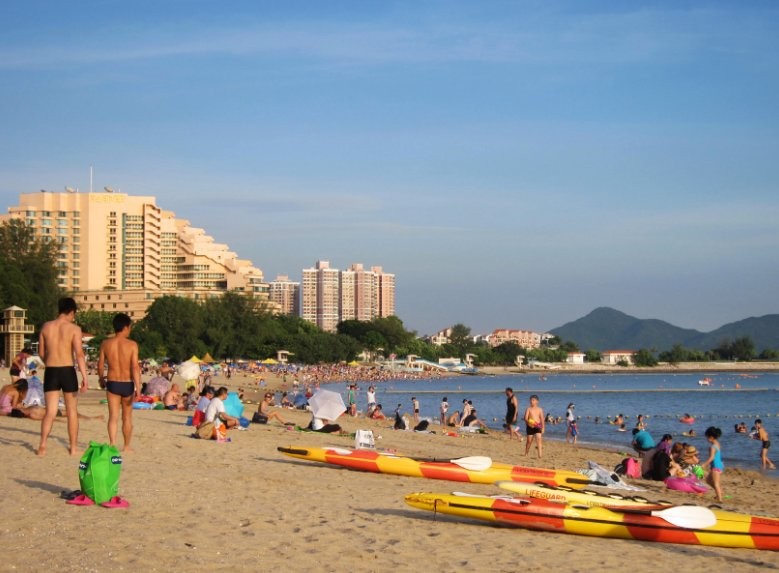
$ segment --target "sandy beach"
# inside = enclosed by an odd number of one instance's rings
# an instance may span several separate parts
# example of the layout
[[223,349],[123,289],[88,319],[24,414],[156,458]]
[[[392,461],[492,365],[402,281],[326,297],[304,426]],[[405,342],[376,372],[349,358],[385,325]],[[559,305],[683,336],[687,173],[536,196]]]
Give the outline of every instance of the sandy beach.
[[[497,487],[361,473],[287,458],[275,450],[280,445],[353,445],[347,437],[295,432],[275,423],[230,433],[232,443],[195,440],[185,422],[188,412],[135,411],[135,452],[124,457],[119,493],[132,504],[127,510],[65,505],[59,492],[78,488],[77,459],[67,455],[66,424],[56,422],[46,458],[35,456],[40,424],[26,419],[0,417],[0,481],[3,503],[0,534],[4,548],[0,571],[87,571],[258,570],[270,568],[292,571],[415,571],[425,567],[440,570],[501,571],[545,567],[568,571],[621,568],[629,563],[634,571],[725,570],[751,571],[779,569],[779,553],[582,537],[501,527],[421,512],[404,505],[403,495],[416,491],[497,493]],[[447,458],[484,454],[502,462],[577,470],[591,460],[612,468],[623,455],[547,441],[544,460],[522,456],[525,447],[499,433],[454,438],[439,434],[420,434],[392,430],[389,423],[341,417],[340,423],[348,430],[373,429],[379,446],[405,454]],[[728,469],[723,476],[726,510],[779,515],[774,479],[758,472]],[[714,502],[712,493],[702,499],[665,490],[661,482],[634,481],[647,489],[644,497],[682,502]],[[107,440],[104,421],[92,420],[81,422],[80,446]],[[80,399],[80,410],[87,415],[106,414],[102,391],[92,390]],[[303,425],[309,420],[306,412],[282,410],[285,420]],[[245,388],[251,379],[238,376],[228,386]],[[280,381],[265,375],[270,388]],[[256,392],[245,396],[256,402]],[[257,407],[247,404],[247,413]]]

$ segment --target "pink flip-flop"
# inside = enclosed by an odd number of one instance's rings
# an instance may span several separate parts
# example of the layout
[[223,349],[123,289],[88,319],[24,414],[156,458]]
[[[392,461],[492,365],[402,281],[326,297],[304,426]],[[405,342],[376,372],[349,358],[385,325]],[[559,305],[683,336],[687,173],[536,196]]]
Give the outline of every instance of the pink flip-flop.
[[109,501],[99,504],[103,507],[110,508],[125,508],[129,507],[129,502],[123,498],[119,496],[114,496]]
[[86,506],[94,505],[95,502],[90,498],[84,494],[81,494],[74,498],[66,501],[67,504],[75,505]]

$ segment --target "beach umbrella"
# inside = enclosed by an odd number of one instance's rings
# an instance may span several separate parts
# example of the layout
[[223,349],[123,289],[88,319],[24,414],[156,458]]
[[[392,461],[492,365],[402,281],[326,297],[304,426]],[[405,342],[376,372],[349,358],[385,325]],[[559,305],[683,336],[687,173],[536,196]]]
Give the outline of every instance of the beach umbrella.
[[315,417],[326,420],[335,420],[347,410],[342,397],[339,393],[327,390],[319,389],[308,401],[312,412]]
[[268,365],[274,365],[278,364],[278,361],[272,358],[268,358],[260,362],[263,364]]
[[186,361],[178,366],[178,373],[183,379],[188,380],[195,380],[199,377],[200,373],[200,366],[192,361]]
[[147,395],[154,396],[164,397],[164,395],[169,389],[169,381],[165,378],[161,376],[156,376],[147,382],[146,391]]
[[244,410],[244,406],[240,400],[239,395],[235,392],[229,392],[227,397],[224,401],[225,412],[229,415],[237,418],[242,416]]

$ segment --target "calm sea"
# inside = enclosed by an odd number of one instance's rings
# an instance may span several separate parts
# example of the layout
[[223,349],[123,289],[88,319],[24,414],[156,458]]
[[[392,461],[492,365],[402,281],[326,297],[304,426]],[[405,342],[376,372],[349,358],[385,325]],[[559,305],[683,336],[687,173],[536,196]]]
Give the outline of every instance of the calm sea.
[[[500,429],[506,412],[504,389],[510,385],[518,396],[521,417],[530,394],[538,394],[544,411],[563,418],[568,403],[575,402],[575,413],[579,420],[579,443],[604,446],[621,451],[630,451],[631,433],[637,414],[647,416],[647,428],[656,441],[665,433],[671,433],[676,439],[693,443],[703,452],[709,452],[703,433],[708,426],[717,426],[724,432],[721,441],[725,464],[752,469],[759,468],[760,442],[734,432],[734,425],[743,421],[750,430],[756,417],[762,418],[774,444],[768,455],[779,464],[779,373],[740,374],[709,373],[702,374],[545,374],[545,380],[540,375],[462,376],[447,379],[387,382],[377,385],[377,398],[389,416],[400,402],[405,412],[411,413],[411,397],[416,396],[420,402],[421,416],[437,419],[442,396],[448,398],[451,412],[460,409],[463,399],[471,399],[480,417],[492,428]],[[552,439],[565,439],[566,425],[548,425],[546,436]],[[626,417],[627,432],[620,432],[607,421],[620,413]],[[361,383],[358,405],[362,411],[365,407],[365,392],[369,384]],[[677,421],[686,413],[695,417],[695,423],[691,425]],[[706,376],[712,378],[711,387],[700,387],[698,381]],[[693,428],[700,437],[690,438],[681,435]]]

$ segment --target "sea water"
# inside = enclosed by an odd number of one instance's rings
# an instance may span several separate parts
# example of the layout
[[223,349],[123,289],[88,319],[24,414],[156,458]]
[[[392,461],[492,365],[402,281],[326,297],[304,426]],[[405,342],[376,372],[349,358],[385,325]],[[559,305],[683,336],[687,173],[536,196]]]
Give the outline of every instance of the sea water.
[[[399,403],[403,412],[412,414],[411,397],[415,396],[420,401],[420,416],[438,421],[441,398],[448,397],[450,414],[461,409],[463,399],[471,400],[480,419],[493,429],[502,430],[506,411],[505,387],[512,387],[518,399],[521,419],[531,394],[537,394],[545,412],[561,419],[561,423],[547,425],[545,437],[564,440],[566,432],[565,413],[568,403],[574,403],[579,433],[578,443],[631,452],[631,431],[639,414],[645,415],[647,429],[657,442],[666,433],[672,434],[675,440],[694,444],[700,450],[702,461],[708,453],[708,444],[703,434],[707,427],[716,426],[722,430],[721,446],[726,465],[752,469],[759,469],[760,442],[735,432],[734,425],[744,421],[750,431],[756,418],[762,419],[775,445],[768,453],[779,464],[779,373],[738,374],[734,373],[678,374],[594,374],[548,373],[493,376],[462,376],[442,379],[403,381],[396,380],[377,384],[377,399],[389,417]],[[619,414],[624,414],[627,431],[621,432],[610,422]],[[692,425],[678,421],[686,413],[696,418]],[[701,387],[697,382],[706,377],[712,378],[711,387]],[[360,386],[362,402],[369,383],[363,382]],[[681,435],[692,430],[698,435],[692,438]],[[520,429],[524,435],[524,424],[520,422]]]

